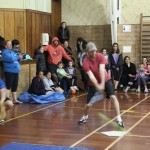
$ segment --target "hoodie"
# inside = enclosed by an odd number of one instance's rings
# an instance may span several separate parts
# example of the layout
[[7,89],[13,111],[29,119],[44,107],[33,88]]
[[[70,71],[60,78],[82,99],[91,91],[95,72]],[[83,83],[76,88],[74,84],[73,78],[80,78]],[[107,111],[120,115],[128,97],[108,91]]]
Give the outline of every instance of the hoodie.
[[52,44],[50,45],[45,46],[44,49],[46,52],[47,50],[49,55],[48,58],[48,62],[49,64],[53,64],[57,65],[58,63],[58,62],[62,61],[62,58],[64,58],[68,60],[68,61],[72,61],[72,60],[68,54],[66,52],[62,46],[58,44],[58,46],[56,46],[54,45],[54,41],[57,41],[55,40],[59,41],[57,37],[54,37],[52,40]]

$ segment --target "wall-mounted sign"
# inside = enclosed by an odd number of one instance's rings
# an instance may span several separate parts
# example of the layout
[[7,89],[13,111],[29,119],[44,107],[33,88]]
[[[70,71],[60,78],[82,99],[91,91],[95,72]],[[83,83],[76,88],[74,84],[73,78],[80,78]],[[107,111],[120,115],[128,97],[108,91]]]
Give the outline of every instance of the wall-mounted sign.
[[131,46],[123,46],[123,53],[131,53]]
[[131,25],[123,25],[123,32],[131,32]]

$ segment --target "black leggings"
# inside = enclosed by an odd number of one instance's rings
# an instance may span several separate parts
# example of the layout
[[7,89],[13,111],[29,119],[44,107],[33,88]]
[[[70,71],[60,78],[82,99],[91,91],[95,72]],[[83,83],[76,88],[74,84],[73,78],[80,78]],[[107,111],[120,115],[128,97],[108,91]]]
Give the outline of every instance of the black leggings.
[[12,92],[16,92],[17,90],[18,85],[19,73],[13,73],[5,72],[4,75],[5,77],[6,87],[9,91],[11,89]]

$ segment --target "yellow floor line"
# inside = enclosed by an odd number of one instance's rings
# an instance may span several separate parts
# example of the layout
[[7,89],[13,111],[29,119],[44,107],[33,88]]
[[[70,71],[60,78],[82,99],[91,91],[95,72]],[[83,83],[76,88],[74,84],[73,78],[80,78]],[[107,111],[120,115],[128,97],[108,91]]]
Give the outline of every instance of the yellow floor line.
[[[4,122],[4,123],[9,122],[16,119],[29,115],[37,112],[43,110],[57,105],[63,103],[72,99],[74,98],[70,98],[68,99],[67,99],[63,101],[57,103],[44,107],[40,109],[38,109],[34,111],[32,111],[28,113],[26,113],[22,115],[9,119]],[[85,94],[82,94],[76,97],[77,98],[85,95],[88,93],[83,93]]]
[[[81,139],[76,142],[69,147],[74,147],[89,137],[95,133],[99,130],[103,128],[109,124],[117,118],[117,116],[115,117],[103,125],[93,131]],[[131,107],[119,115],[121,115],[121,116],[126,113],[126,112],[130,110],[136,106],[150,97],[150,96],[149,96],[145,98]]]
[[126,136],[132,137],[145,138],[150,138],[150,136],[146,136],[136,135],[128,135]]
[[130,128],[126,131],[124,135],[118,138],[111,144],[106,148],[103,150],[109,150],[111,148],[119,141],[127,134],[133,129],[140,123],[148,116],[150,115],[150,112],[149,112],[144,116]]
[[[114,113],[115,110],[101,109],[91,108],[91,110],[104,111],[104,110],[109,112],[113,111]],[[125,113],[139,114],[141,114],[145,115],[147,113],[144,113],[136,111],[130,111],[132,112],[129,111]],[[79,107],[69,106],[60,106],[63,107],[69,108],[73,109],[71,108],[80,109],[85,109],[83,107]],[[121,112],[127,111],[125,110],[121,110]]]

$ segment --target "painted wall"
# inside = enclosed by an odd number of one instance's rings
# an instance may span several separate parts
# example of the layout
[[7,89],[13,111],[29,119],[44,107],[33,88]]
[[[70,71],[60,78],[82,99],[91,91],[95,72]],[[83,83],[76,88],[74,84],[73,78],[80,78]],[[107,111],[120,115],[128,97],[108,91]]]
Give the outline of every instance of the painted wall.
[[38,10],[39,11],[51,13],[51,0],[1,0],[0,3],[0,8],[12,8],[23,9],[27,9]]
[[140,14],[143,13],[143,15],[147,15],[150,16],[150,1],[148,0],[121,0],[122,2],[121,14],[122,18],[121,24],[140,24]]
[[[66,0],[62,0],[62,21],[66,21],[68,24],[69,25],[99,25],[110,24],[109,11],[109,0]],[[140,14],[142,13],[145,15],[150,15],[150,11],[149,13],[150,7],[150,1],[148,0],[142,0],[136,1],[138,0],[121,0],[121,24],[139,24],[140,22]]]
[[69,25],[100,25],[109,24],[109,9],[107,3],[108,5],[108,0],[62,0],[62,21],[68,22],[66,23]]

